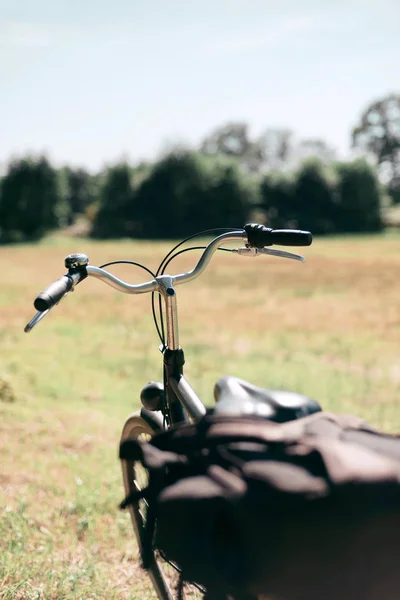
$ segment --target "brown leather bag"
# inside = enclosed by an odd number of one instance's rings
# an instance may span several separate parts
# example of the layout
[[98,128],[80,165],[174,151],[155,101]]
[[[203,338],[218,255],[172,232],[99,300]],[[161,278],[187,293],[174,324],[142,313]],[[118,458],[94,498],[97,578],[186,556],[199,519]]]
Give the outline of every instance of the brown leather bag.
[[356,417],[326,413],[317,413],[308,417],[280,424],[253,417],[227,417],[208,415],[196,425],[186,425],[158,434],[148,444],[129,439],[121,445],[121,458],[141,461],[150,471],[150,485],[146,492],[154,530],[149,531],[147,555],[142,558],[147,566],[155,546],[180,566],[184,579],[202,584],[217,597],[247,595],[282,600],[397,600],[400,596],[400,438],[381,434]]

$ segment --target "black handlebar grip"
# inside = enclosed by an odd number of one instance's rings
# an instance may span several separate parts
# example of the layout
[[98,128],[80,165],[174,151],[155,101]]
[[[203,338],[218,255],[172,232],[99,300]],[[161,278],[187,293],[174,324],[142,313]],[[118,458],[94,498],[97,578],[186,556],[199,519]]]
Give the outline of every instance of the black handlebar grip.
[[54,282],[37,296],[34,302],[34,306],[37,311],[43,312],[51,308],[60,301],[65,294],[72,288],[73,282],[72,278],[67,275],[61,276],[61,278]]
[[312,243],[312,235],[309,231],[283,229],[281,230],[272,230],[271,235],[272,243],[277,245],[290,246],[310,246]]
[[245,225],[244,229],[247,235],[249,244],[251,247],[260,248],[273,245],[294,246],[308,246],[312,244],[312,234],[307,231],[284,229],[281,230],[268,228],[260,224],[252,223]]

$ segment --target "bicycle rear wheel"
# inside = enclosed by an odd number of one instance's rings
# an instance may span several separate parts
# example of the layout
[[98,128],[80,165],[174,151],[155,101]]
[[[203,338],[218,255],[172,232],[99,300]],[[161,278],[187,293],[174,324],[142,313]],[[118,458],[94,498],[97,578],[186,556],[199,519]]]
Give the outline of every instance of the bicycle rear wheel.
[[[134,491],[139,491],[145,488],[148,482],[148,474],[146,469],[137,462],[122,460],[122,473],[126,497]],[[121,442],[128,438],[135,438],[144,441],[149,441],[156,431],[141,417],[139,412],[131,415],[127,420],[123,428],[121,438]],[[130,505],[129,510],[134,531],[140,552],[142,550],[144,537],[145,525],[146,504],[144,499]],[[157,562],[155,562],[153,567],[149,571],[149,575],[156,593],[159,600],[172,600],[173,596],[168,584]]]
[[[180,574],[178,568],[164,560],[160,554],[156,551],[154,563],[148,572],[155,591],[155,597],[159,600],[172,600],[178,587]],[[122,460],[123,481],[126,495],[144,489],[147,485],[149,479],[147,469],[137,462]],[[149,441],[155,432],[151,425],[141,417],[139,412],[133,414],[127,419],[122,432],[121,441],[131,437],[144,441]],[[141,500],[129,506],[130,515],[139,550],[143,548],[143,543],[146,520],[146,500]],[[203,593],[193,585],[185,585],[184,598],[196,600],[203,598]]]

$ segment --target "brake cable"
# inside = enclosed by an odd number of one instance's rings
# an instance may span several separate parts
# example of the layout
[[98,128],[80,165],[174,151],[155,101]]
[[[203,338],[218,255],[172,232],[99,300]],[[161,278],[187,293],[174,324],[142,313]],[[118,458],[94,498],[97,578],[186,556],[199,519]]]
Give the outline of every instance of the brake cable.
[[[216,228],[202,231],[188,237],[179,243],[173,248],[167,254],[161,262],[156,272],[156,276],[164,274],[165,270],[172,260],[182,253],[192,250],[206,249],[206,246],[198,246],[185,249],[178,252],[175,252],[179,247],[191,240],[198,237],[214,233],[223,233],[242,228],[234,228],[230,227],[228,228]],[[165,349],[165,337],[164,322],[162,308],[162,300],[160,295],[159,298],[159,315],[160,325],[159,327],[155,306],[155,292],[152,292],[152,300],[151,298],[153,318],[163,349]],[[221,248],[219,250],[230,251],[230,250]]]

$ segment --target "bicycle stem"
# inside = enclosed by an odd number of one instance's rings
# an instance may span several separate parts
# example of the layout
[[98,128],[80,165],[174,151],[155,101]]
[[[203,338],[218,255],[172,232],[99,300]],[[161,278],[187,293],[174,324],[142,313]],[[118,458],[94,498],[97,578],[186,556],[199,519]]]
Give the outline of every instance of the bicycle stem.
[[178,350],[180,346],[179,343],[178,318],[177,303],[176,292],[173,286],[173,277],[165,275],[156,278],[159,285],[159,291],[163,297],[165,303],[166,317],[167,341],[167,347],[171,350]]

